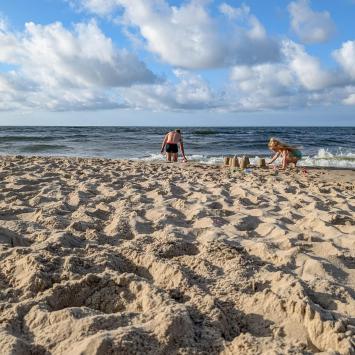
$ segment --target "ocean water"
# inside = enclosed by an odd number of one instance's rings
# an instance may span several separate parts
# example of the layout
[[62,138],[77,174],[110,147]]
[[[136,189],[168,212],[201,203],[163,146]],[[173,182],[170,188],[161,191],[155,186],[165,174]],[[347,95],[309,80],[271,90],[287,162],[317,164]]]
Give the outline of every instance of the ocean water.
[[[182,129],[186,154],[189,160],[198,161],[208,164],[221,163],[225,155],[248,155],[252,161],[258,157],[269,157],[273,154],[268,150],[267,143],[270,137],[276,137],[291,145],[298,147],[304,153],[299,165],[308,166],[339,167],[355,168],[355,127],[207,127],[187,127]],[[117,159],[161,160],[165,159],[160,153],[161,143],[165,133],[171,129],[162,127],[0,127],[0,155],[9,155],[64,156],[89,157],[101,157]]]

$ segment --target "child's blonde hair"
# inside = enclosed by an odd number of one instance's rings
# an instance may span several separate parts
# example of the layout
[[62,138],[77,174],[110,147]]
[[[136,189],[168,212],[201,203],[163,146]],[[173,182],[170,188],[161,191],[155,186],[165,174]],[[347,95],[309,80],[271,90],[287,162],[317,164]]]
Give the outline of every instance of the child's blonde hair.
[[283,149],[292,150],[293,148],[277,139],[273,137],[269,139],[268,146],[271,149],[280,148],[278,149]]

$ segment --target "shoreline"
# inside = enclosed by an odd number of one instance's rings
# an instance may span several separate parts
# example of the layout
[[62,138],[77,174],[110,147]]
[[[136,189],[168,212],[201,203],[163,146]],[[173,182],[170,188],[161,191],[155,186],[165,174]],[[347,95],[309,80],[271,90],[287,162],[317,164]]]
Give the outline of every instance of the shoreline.
[[98,158],[8,156],[0,162],[0,345],[4,354],[49,352],[53,354],[107,353],[186,354],[192,353],[227,354],[260,354],[270,352],[289,354],[326,351],[352,355],[355,330],[355,224],[354,172],[346,170],[309,169],[307,174],[293,170],[253,169],[251,173],[198,163],[177,164]]
[[[355,168],[354,135],[353,129],[345,128],[312,128],[258,127],[254,129],[242,127],[216,127],[212,128],[204,127],[192,127],[182,129],[186,151],[189,160],[195,160],[207,164],[222,163],[223,157],[229,155],[248,156],[253,164],[258,157],[270,158],[272,154],[268,148],[267,143],[271,137],[277,137],[283,139],[301,150],[304,158],[298,163],[308,167],[312,166],[340,168],[340,167]],[[91,158],[136,159],[150,161],[161,158],[160,151],[163,138],[168,129],[163,127],[147,127],[143,128],[131,127],[94,127],[80,128],[62,126],[64,127],[42,127],[13,128],[3,129],[0,138],[0,151],[8,155],[45,156],[78,156]],[[141,137],[142,133],[146,138],[137,145],[137,137]]]
[[[76,160],[80,159],[87,160],[96,160],[98,161],[103,160],[121,162],[134,162],[146,164],[173,164],[175,163],[169,163],[165,161],[159,160],[132,159],[97,157],[68,156],[58,155],[17,155],[0,155],[0,162],[3,158],[8,159],[32,159],[36,158],[41,159],[63,159]],[[314,170],[339,171],[355,171],[355,168],[349,167],[310,166],[297,166],[296,169],[287,169],[287,171],[293,170],[298,171],[299,169]],[[179,157],[179,161],[175,165],[184,164],[192,166],[199,165],[204,166],[208,166],[219,167],[228,169],[228,167],[223,165],[223,162],[219,163],[206,163],[198,161],[192,160],[188,160],[187,164],[182,162]],[[273,169],[271,168],[261,169],[254,165],[250,165],[250,168],[267,171]],[[230,168],[235,169],[242,170],[241,168]]]

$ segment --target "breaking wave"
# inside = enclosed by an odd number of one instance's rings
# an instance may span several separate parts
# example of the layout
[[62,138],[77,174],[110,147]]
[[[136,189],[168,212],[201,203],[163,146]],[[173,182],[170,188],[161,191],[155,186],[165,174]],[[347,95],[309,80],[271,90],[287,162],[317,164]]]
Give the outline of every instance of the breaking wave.
[[[332,153],[328,150],[321,148],[316,155],[312,156],[305,156],[300,160],[298,164],[299,166],[312,167],[346,168],[355,169],[355,154],[351,152],[343,152],[340,150],[336,153]],[[187,155],[187,159],[190,161],[197,162],[205,164],[221,164],[223,161],[223,157],[227,155],[219,156],[213,156],[194,154],[192,155]],[[136,158],[136,160],[151,161],[164,161],[165,157],[160,154],[153,154],[140,158]],[[251,164],[255,164],[259,156],[249,156],[250,158]]]

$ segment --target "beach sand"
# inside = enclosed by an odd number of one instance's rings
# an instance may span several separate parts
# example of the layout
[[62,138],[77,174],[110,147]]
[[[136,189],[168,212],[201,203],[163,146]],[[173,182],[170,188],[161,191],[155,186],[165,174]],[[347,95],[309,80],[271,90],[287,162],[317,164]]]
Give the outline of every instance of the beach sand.
[[355,317],[355,218],[354,171],[309,170],[305,172],[252,169],[249,173],[193,163],[183,164],[151,163],[97,159],[26,157],[1,157],[0,163],[0,354],[267,354],[354,353]]

